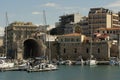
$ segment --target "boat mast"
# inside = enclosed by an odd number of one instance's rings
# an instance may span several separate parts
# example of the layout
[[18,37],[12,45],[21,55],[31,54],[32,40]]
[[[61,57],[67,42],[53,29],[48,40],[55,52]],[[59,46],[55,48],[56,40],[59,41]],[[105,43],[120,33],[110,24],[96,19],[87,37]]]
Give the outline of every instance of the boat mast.
[[[50,62],[51,60],[51,54],[50,45],[49,36],[50,34],[48,30],[48,33],[47,32],[47,24],[46,17],[45,10],[43,10],[43,17],[44,21],[45,33],[46,34],[48,34],[48,37],[47,35],[48,41],[48,56]],[[46,36],[44,37],[46,38]],[[46,40],[46,39],[45,39],[45,40]]]
[[[42,27],[44,27],[44,31],[45,35],[44,34],[43,40],[44,46],[46,43],[46,20],[45,15],[45,11],[43,9],[43,22],[44,26]],[[46,55],[46,48],[44,51],[44,58]]]
[[120,33],[118,33],[118,57],[120,60]]
[[[91,35],[90,47],[90,60],[92,56],[92,41],[93,43],[92,39],[92,35],[93,29],[92,30],[93,25],[92,25],[91,26],[91,30],[90,33],[91,31],[90,37]],[[93,14],[92,16],[92,24],[93,24]]]
[[5,32],[5,54],[7,57],[7,48],[8,50],[7,45],[7,27],[9,23],[7,12],[6,12],[5,16],[6,18]]
[[46,30],[46,23],[47,25],[46,18],[45,9],[44,11],[43,9],[43,16],[45,28]]

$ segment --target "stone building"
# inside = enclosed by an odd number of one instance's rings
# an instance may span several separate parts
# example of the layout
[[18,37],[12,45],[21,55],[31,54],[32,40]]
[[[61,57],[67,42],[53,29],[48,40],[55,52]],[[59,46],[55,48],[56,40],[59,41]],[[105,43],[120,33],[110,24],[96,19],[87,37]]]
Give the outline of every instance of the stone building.
[[64,59],[74,59],[79,58],[80,55],[81,57],[80,53],[82,52],[80,52],[82,45],[81,47],[83,40],[84,42],[85,36],[77,33],[70,33],[72,34],[68,34],[60,36],[57,38],[59,46],[59,50],[58,53],[59,51],[59,56]]
[[[108,60],[110,57],[110,49],[111,45],[110,42],[104,41],[106,42],[102,41],[100,42],[93,42],[92,45],[92,54],[94,57],[95,58],[98,60]],[[79,54],[81,54],[81,57],[82,55],[84,59],[87,59],[91,56],[89,55],[91,50],[90,51],[91,48],[90,47],[91,43],[89,42],[87,43],[83,43],[81,49],[82,47],[81,52],[83,52]]]
[[[74,33],[62,35],[59,35],[56,39],[56,37],[50,39],[47,35],[46,38],[46,46],[44,44],[44,40],[41,40],[45,38],[45,34],[40,33],[40,32],[36,30],[38,30],[38,26],[34,25],[31,23],[17,22],[13,22],[15,23],[12,23],[6,27],[5,32],[4,46],[6,47],[6,46],[8,47],[4,49],[7,49],[7,57],[10,58],[17,59],[28,58],[32,58],[37,57],[45,55],[43,54],[46,47],[47,46],[46,55],[51,57],[52,59],[56,58],[55,59],[61,58],[66,59],[71,59],[75,60],[79,58],[81,55],[83,58],[84,59],[88,59],[90,55],[90,38],[86,37],[86,36],[79,33]],[[96,59],[103,60],[107,60],[110,56],[110,49],[111,45],[110,42],[106,41],[95,41],[93,42],[92,43],[93,47],[92,48],[92,53]],[[49,52],[50,50],[51,54],[49,54]],[[50,40],[52,41],[49,41]]]
[[111,45],[110,42],[105,41],[97,42],[92,42],[92,48],[91,48],[91,44],[90,40],[86,39],[88,38],[83,35],[76,33],[71,33],[73,34],[68,34],[60,36],[56,39],[58,39],[59,48],[58,50],[60,58],[65,59],[70,59],[75,60],[79,58],[81,55],[84,60],[85,60],[89,58],[90,56],[91,49],[92,49],[92,54],[94,57],[95,58],[98,60],[108,60],[110,57],[110,49]]
[[[35,37],[34,37],[31,35],[36,33],[38,26],[35,25],[30,22],[24,23],[26,22],[14,22],[10,24],[5,28],[5,37],[4,41],[5,51],[8,58],[19,59],[25,57],[25,55],[29,54],[30,57],[30,52],[28,48],[27,50],[28,46],[30,49],[31,47],[30,48],[31,45],[35,47],[35,45],[37,49],[38,45],[38,42],[40,42],[36,40]],[[32,52],[31,50],[32,54],[31,54],[33,57],[33,53],[36,53],[36,56],[39,51]],[[37,35],[33,35],[35,36]]]

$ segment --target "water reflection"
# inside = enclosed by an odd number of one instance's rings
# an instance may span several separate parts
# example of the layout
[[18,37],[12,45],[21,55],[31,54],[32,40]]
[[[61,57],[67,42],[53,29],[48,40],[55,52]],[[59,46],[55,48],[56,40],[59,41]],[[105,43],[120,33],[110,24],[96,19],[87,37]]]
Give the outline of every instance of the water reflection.
[[119,69],[120,67],[116,66],[59,66],[60,69],[55,71],[43,72],[36,72],[28,73],[24,71],[16,71],[10,72],[12,71],[4,72],[0,72],[0,80],[118,80],[120,78],[119,73],[120,75],[120,69]]

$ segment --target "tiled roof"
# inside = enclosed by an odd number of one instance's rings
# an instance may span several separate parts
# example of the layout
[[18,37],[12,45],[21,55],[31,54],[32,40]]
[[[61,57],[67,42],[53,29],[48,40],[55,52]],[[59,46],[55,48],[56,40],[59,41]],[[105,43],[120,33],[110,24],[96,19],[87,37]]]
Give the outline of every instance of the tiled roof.
[[120,28],[98,28],[100,29],[95,29],[98,30],[120,30]]
[[81,36],[81,34],[79,33],[70,33],[72,34],[67,34],[61,36]]
[[97,37],[99,38],[105,38],[109,36],[108,34],[103,34],[100,36]]

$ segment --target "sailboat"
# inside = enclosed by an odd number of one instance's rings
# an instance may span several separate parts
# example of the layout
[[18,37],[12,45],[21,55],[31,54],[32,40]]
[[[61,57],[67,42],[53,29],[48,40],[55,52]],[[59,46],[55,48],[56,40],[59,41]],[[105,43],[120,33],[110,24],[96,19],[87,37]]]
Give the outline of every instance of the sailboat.
[[9,22],[8,23],[7,11],[6,13],[6,21],[5,34],[6,38],[5,36],[5,57],[1,57],[0,60],[0,72],[2,70],[6,70],[14,67],[14,63],[7,60],[6,61],[7,56],[6,58],[8,46],[7,43],[7,26]]
[[90,66],[93,66],[97,64],[97,63],[96,59],[93,58],[92,51],[92,45],[93,41],[92,36],[92,25],[91,28],[91,35],[90,48],[90,56],[89,54],[90,58],[87,60],[86,64]]
[[[93,66],[97,64],[97,62],[96,59],[94,59],[91,56],[89,60],[87,60],[86,64],[90,66]],[[91,55],[92,56],[92,55]]]
[[[49,57],[49,63],[47,63],[47,64],[51,71],[52,70],[58,70],[58,69],[57,65],[53,64],[51,60],[51,54],[50,41],[49,37],[51,36],[48,36],[48,37],[48,47],[49,51],[48,49]],[[46,18],[45,11],[43,11],[43,15],[45,23],[45,28],[46,26],[47,28],[46,22]],[[49,31],[48,34],[49,35],[50,35]],[[47,30],[47,29],[46,27],[46,32]]]
[[[49,54],[49,58],[48,62],[44,60],[45,61],[41,62],[35,66],[34,67],[30,67],[30,68],[26,70],[29,72],[40,72],[49,71],[58,70],[58,69],[57,65],[56,65],[52,63],[51,62],[51,53],[50,46],[49,35],[48,38],[48,50],[49,48],[48,52]],[[46,27],[46,23],[45,12],[43,10],[45,22],[45,27],[44,25],[45,29],[45,35],[46,33],[46,29],[47,31]],[[46,34],[45,36],[45,40],[43,41],[46,41]],[[45,53],[44,54],[44,56],[46,56]],[[47,51],[43,51],[45,52]],[[45,45],[45,42],[44,43]]]

